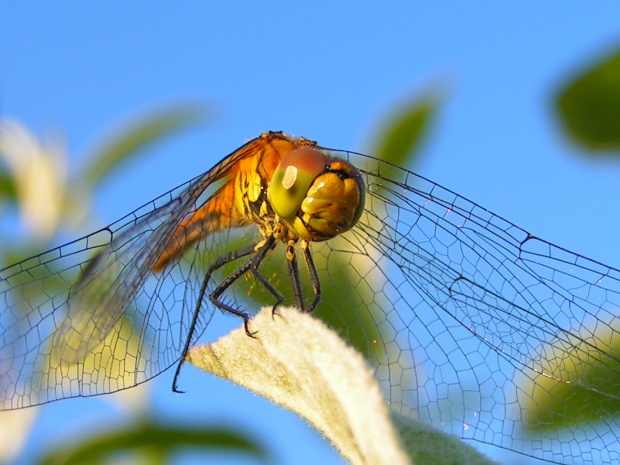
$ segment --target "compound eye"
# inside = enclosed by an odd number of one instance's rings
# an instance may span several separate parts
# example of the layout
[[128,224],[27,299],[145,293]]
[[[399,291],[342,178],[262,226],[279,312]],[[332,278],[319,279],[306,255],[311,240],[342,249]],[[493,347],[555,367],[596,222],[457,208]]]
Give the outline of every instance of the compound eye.
[[307,192],[315,178],[327,168],[327,157],[320,151],[307,148],[293,150],[283,157],[274,174],[268,189],[268,198],[274,211],[282,218],[286,220],[292,220],[299,211]]

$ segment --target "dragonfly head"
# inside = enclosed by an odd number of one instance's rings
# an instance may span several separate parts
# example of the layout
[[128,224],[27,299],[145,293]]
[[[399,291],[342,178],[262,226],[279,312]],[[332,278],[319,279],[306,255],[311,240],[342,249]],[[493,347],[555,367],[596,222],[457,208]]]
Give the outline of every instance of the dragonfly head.
[[345,160],[331,157],[321,151],[310,148],[300,148],[291,151],[283,157],[274,174],[268,190],[268,199],[273,209],[301,238],[312,241],[320,241],[329,239],[352,228],[358,220],[363,210],[365,189],[363,180],[358,170]]

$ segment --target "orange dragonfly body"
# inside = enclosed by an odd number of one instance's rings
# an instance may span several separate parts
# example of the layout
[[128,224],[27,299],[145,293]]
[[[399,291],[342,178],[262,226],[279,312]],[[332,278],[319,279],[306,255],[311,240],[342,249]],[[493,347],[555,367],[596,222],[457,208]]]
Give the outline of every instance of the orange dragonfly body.
[[[239,160],[231,166],[228,160],[224,162],[226,169],[208,181],[213,182],[223,177],[228,177],[229,181],[199,209],[181,222],[155,267],[155,271],[162,269],[171,258],[179,255],[192,243],[216,231],[255,224],[259,227],[264,237],[272,234],[279,226],[278,241],[320,241],[329,239],[349,229],[357,220],[363,208],[364,185],[359,173],[349,164],[340,160],[331,160],[315,149],[316,143],[302,138],[290,138],[278,133],[265,134],[246,145],[230,157]],[[282,172],[279,178],[280,189],[273,196],[269,189],[283,158],[295,151],[299,151],[293,161],[298,162],[281,167]],[[277,217],[273,207],[277,200],[294,205],[293,209]],[[288,165],[294,169],[293,180],[284,180]],[[305,166],[299,167],[300,161],[305,161]],[[299,183],[306,183],[300,190]],[[302,170],[309,174],[303,177]]]

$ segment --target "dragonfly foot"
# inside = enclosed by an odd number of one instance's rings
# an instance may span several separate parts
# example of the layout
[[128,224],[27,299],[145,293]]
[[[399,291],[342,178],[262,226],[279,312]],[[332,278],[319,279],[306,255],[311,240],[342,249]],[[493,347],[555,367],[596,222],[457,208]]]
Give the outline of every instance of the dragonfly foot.
[[279,308],[280,304],[280,302],[277,302],[272,308],[272,320],[274,320],[276,315],[278,315],[277,310]]
[[256,339],[255,334],[259,333],[257,332],[259,331],[251,331],[249,328],[249,318],[246,317],[244,320],[244,328],[247,336],[252,338],[255,339]]

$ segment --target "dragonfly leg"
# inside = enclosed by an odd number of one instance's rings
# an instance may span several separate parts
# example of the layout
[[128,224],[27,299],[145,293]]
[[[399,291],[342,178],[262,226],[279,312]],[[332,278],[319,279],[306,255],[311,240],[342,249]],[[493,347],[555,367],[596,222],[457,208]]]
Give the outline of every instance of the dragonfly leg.
[[245,312],[224,303],[219,298],[233,283],[247,272],[251,272],[256,279],[276,298],[276,302],[273,308],[273,312],[280,305],[283,300],[283,295],[262,276],[258,269],[265,258],[277,245],[275,236],[269,236],[260,247],[254,257],[235,270],[234,272],[220,283],[216,287],[209,296],[210,301],[217,307],[224,311],[243,318],[246,334],[251,337],[255,334],[249,330],[249,315]]
[[298,265],[295,248],[296,243],[292,241],[288,243],[286,255],[288,267],[291,278],[293,291],[297,307],[303,312],[310,313],[315,309],[320,299],[321,290],[320,289],[320,282],[307,241],[302,241],[301,245],[305,261],[309,272],[314,298],[310,306],[306,308],[303,298],[300,281]]
[[296,256],[296,251],[295,249],[296,245],[295,241],[289,241],[286,252],[287,263],[290,277],[291,277],[292,287],[297,308],[305,312],[304,303],[303,299],[299,274],[298,264]]
[[249,317],[248,313],[230,306],[218,299],[233,283],[250,270],[255,277],[277,300],[273,308],[274,313],[283,300],[283,295],[262,276],[258,270],[263,260],[275,247],[277,243],[275,236],[270,236],[261,243],[242,248],[219,257],[209,268],[202,283],[201,288],[181,359],[176,370],[173,382],[173,392],[182,392],[177,389],[177,382],[181,368],[191,345],[202,303],[206,294],[207,286],[212,273],[229,262],[256,252],[255,256],[243,264],[217,286],[209,296],[209,300],[219,309],[243,318],[245,332],[250,337],[254,337],[254,333],[249,330]]
[[306,241],[302,241],[301,246],[306,264],[308,268],[309,273],[313,292],[315,297],[310,306],[306,311],[310,313],[315,309],[317,305],[320,300],[321,295],[320,282],[309,247],[309,245]]
[[[176,369],[173,381],[173,392],[182,393],[177,387],[177,383],[180,372],[192,342],[193,337],[201,308],[206,292],[208,283],[213,272],[230,261],[249,255],[255,251],[256,245],[250,245],[219,257],[209,268],[202,283],[199,295],[197,300],[196,305],[180,361]],[[248,332],[247,321],[247,314],[241,315],[245,322],[246,333]]]

